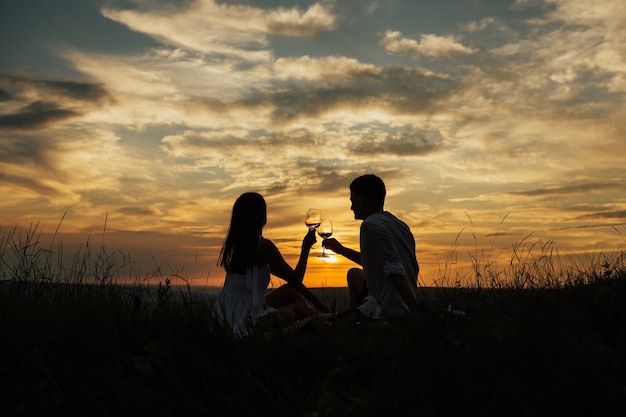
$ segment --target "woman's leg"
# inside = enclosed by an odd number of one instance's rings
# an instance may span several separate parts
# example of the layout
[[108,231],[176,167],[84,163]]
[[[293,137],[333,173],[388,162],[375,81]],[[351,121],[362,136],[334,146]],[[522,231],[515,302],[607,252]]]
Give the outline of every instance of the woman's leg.
[[353,310],[362,303],[367,295],[367,289],[365,277],[363,270],[358,268],[351,268],[347,274],[347,279],[349,299],[349,309]]
[[317,313],[317,311],[310,307],[303,299],[296,289],[287,284],[284,285],[269,292],[265,297],[265,301],[268,306],[281,310],[290,310],[294,313],[296,320],[299,320]]

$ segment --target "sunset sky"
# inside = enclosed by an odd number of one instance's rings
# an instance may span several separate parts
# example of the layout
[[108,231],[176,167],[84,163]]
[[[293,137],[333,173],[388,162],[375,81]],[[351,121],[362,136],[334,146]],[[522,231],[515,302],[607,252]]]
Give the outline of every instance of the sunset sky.
[[[37,221],[45,243],[60,225],[55,243],[62,241],[66,256],[81,245],[105,246],[108,252],[129,253],[128,269],[142,277],[159,265],[199,285],[221,285],[223,273],[216,264],[234,200],[244,191],[260,191],[268,201],[268,223],[263,235],[275,241],[293,266],[306,228],[303,222],[308,207],[318,208],[335,222],[335,238],[358,250],[359,221],[353,220],[347,187],[354,177],[368,172],[381,176],[388,186],[386,208],[407,222],[415,235],[422,285],[432,285],[453,258],[462,266],[477,247],[487,261],[496,259],[505,267],[513,246],[521,242],[552,242],[561,255],[620,249],[626,235],[626,5],[623,0],[535,0],[377,1],[361,0],[297,1],[20,0],[0,4],[0,196],[0,232],[5,235],[18,226],[23,233]],[[305,282],[311,286],[344,286],[348,263],[334,255],[330,263],[318,258],[322,246],[314,245]]]

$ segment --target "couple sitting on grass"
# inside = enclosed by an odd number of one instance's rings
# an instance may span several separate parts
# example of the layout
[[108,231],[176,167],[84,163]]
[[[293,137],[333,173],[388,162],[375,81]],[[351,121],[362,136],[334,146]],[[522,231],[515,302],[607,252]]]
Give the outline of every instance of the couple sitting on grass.
[[[242,336],[254,331],[264,332],[285,329],[295,329],[315,316],[328,318],[334,315],[303,283],[310,248],[316,241],[315,230],[310,230],[303,239],[299,261],[294,269],[287,263],[274,243],[262,236],[262,230],[266,223],[266,203],[262,196],[256,193],[244,193],[235,201],[229,231],[220,254],[219,264],[226,270],[226,276],[215,306],[215,313],[220,323],[236,336]],[[350,185],[351,210],[357,220],[363,220],[360,231],[360,252],[347,248],[334,239],[324,239],[324,246],[363,267],[350,269],[347,274],[350,310],[359,315],[373,320],[394,317],[407,317],[416,312],[417,277],[419,268],[415,253],[415,240],[408,226],[383,208],[386,192],[384,182],[377,176],[369,174],[356,178]],[[286,284],[268,292],[270,274],[285,280]]]

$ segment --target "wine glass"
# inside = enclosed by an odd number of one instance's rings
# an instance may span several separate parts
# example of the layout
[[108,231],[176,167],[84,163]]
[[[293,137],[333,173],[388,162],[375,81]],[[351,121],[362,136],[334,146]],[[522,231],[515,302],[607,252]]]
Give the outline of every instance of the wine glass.
[[[323,218],[325,219],[321,219],[320,225],[317,229],[317,234],[325,240],[333,234],[333,224],[332,219],[331,219]],[[320,257],[328,257],[325,253],[325,249],[324,245],[322,245],[323,249],[323,251]]]
[[313,230],[319,227],[321,222],[321,210],[317,209],[308,209],[308,211],[305,218],[305,225],[310,229],[308,230]]

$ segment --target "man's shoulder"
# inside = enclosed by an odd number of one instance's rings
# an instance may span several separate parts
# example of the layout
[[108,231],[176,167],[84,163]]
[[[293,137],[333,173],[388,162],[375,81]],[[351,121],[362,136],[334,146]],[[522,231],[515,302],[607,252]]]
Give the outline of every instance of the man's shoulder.
[[364,219],[361,225],[361,230],[365,230],[373,232],[377,230],[381,232],[387,231],[394,227],[393,224],[397,224],[398,220],[394,215],[388,212],[376,212]]
[[387,211],[375,213],[367,217],[363,222],[361,226],[362,229],[377,230],[375,229],[394,231],[394,233],[413,234],[408,224],[393,214]]
[[384,225],[391,222],[400,223],[405,223],[396,216],[390,212],[386,211],[381,211],[372,214],[366,218],[363,222],[365,224],[375,224]]
[[385,217],[384,212],[378,212],[371,214],[362,221],[361,228],[366,228],[370,227],[383,226],[385,223]]
[[374,222],[391,218],[395,218],[395,216],[391,213],[387,211],[379,211],[371,214],[362,221],[366,223]]

